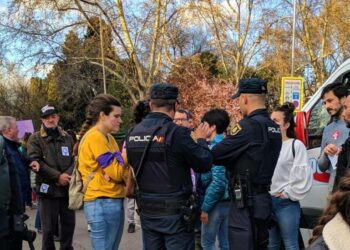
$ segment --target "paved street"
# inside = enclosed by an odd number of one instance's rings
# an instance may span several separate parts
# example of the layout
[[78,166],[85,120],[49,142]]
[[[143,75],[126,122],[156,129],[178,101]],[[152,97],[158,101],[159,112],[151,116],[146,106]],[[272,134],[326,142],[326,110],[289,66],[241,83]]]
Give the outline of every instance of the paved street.
[[[89,233],[87,230],[87,225],[83,211],[81,210],[76,212],[76,223],[74,239],[74,249],[87,249],[85,250],[91,249],[90,242]],[[141,239],[140,234],[140,228],[138,227],[136,228],[136,232],[132,234],[127,233],[127,224],[125,221],[124,230],[119,250],[140,250],[140,243]],[[30,217],[26,223],[27,223],[29,229],[34,229],[34,221],[35,217],[36,209],[32,210],[28,209],[26,213],[30,216]],[[42,235],[37,233],[37,237],[34,244],[36,250],[41,250],[41,241]],[[27,242],[23,242],[23,250],[28,250],[29,248]],[[59,243],[56,243],[56,249],[59,249]]]

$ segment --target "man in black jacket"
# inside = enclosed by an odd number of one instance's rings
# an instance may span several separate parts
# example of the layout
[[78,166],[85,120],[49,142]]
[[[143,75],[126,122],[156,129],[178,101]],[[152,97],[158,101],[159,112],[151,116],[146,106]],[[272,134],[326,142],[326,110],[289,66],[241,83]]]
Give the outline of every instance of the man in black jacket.
[[137,174],[140,164],[140,159],[147,145],[151,141],[145,160],[137,177],[139,187],[138,204],[140,214],[144,245],[145,249],[194,249],[194,237],[193,222],[190,218],[194,211],[190,199],[192,191],[191,168],[198,172],[204,172],[210,170],[212,163],[212,157],[205,140],[208,133],[208,125],[203,124],[194,132],[199,143],[195,143],[191,137],[191,131],[187,128],[178,126],[172,122],[174,116],[178,93],[177,87],[170,84],[154,84],[151,89],[151,98],[150,103],[151,113],[146,116],[141,123],[135,126],[126,139],[126,146],[129,163]]
[[33,159],[37,160],[40,164],[40,168],[37,173],[36,184],[37,191],[39,198],[39,206],[42,223],[43,238],[42,243],[42,249],[48,250],[55,249],[54,240],[54,235],[57,225],[59,216],[60,227],[60,249],[64,250],[73,249],[72,243],[75,225],[75,211],[68,209],[68,190],[70,177],[74,167],[74,160],[72,153],[74,142],[72,137],[66,132],[58,126],[59,116],[54,106],[46,105],[41,110],[41,118],[42,124],[41,129],[30,137],[28,143],[28,155]]
[[[26,195],[26,188],[30,189],[28,170],[29,171],[28,167],[31,166],[37,170],[39,167],[39,162],[34,161],[30,164],[30,160],[26,158],[19,152],[18,135],[18,130],[15,117],[7,116],[0,116],[0,249],[22,249],[22,236],[24,231],[22,218],[25,211],[25,206],[23,197]],[[28,182],[26,187],[26,177]],[[18,222],[17,226],[14,225]]]
[[231,203],[229,217],[229,242],[231,250],[246,250],[267,249],[268,241],[268,227],[271,220],[272,207],[271,198],[269,191],[271,180],[278,158],[282,142],[280,128],[270,118],[265,105],[267,89],[267,82],[257,78],[249,78],[240,80],[238,92],[233,97],[238,99],[241,112],[244,118],[235,125],[229,136],[212,148],[212,152],[214,157],[214,164],[225,166],[230,174],[230,183]]

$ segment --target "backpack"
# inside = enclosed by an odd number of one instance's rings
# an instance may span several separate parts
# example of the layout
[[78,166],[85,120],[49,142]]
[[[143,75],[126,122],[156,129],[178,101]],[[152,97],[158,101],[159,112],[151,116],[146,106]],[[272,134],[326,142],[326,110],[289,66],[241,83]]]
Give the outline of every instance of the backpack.
[[[91,180],[93,179],[94,175],[94,171],[93,171],[89,174],[85,183],[83,183],[82,177],[80,172],[78,169],[79,164],[78,163],[78,156],[75,156],[74,161],[74,167],[69,186],[68,195],[69,193],[69,199],[68,208],[72,210],[78,210],[82,208],[83,207],[83,203],[84,195]],[[82,143],[85,136],[84,137],[81,142]]]

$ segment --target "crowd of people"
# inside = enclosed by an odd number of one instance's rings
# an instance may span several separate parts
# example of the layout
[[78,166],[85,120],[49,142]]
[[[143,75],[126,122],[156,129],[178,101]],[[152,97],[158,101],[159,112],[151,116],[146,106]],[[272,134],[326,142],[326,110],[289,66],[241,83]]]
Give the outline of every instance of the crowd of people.
[[[239,250],[276,249],[299,249],[299,223],[301,215],[300,201],[306,196],[312,185],[312,174],[309,166],[306,146],[295,136],[294,106],[290,102],[277,107],[269,114],[266,108],[267,82],[257,78],[240,80],[238,91],[232,98],[237,99],[243,119],[230,128],[230,116],[225,110],[216,108],[206,111],[197,127],[190,111],[179,108],[177,87],[171,84],[155,84],[151,87],[148,100],[142,100],[134,107],[134,125],[128,132],[123,143],[118,144],[112,134],[119,131],[122,121],[122,106],[115,97],[105,94],[97,95],[87,107],[85,122],[78,134],[60,127],[58,110],[53,105],[46,105],[40,109],[41,129],[28,137],[19,145],[18,130],[15,117],[0,116],[0,185],[1,198],[0,211],[0,249],[22,249],[23,230],[16,227],[17,217],[23,215],[26,207],[31,205],[32,189],[30,180],[31,172],[35,177],[35,192],[39,198],[35,225],[42,235],[42,250],[55,249],[55,235],[59,237],[60,249],[73,249],[73,238],[75,226],[75,211],[68,208],[69,200],[68,188],[74,167],[78,168],[84,184],[84,212],[89,228],[92,249],[118,249],[122,237],[124,224],[124,205],[126,205],[128,233],[135,232],[135,217],[139,217],[142,233],[142,249],[235,249]],[[346,88],[337,82],[325,87],[321,96],[331,119],[323,134],[321,152],[318,162],[321,171],[331,171],[330,190],[332,194],[329,205],[315,228],[309,249],[346,249],[349,233],[349,205],[350,175],[345,172],[349,167],[349,149],[350,97]],[[125,200],[125,187],[130,177],[135,180],[136,196]],[[333,239],[340,236],[342,243]],[[333,157],[338,158],[334,166]]]

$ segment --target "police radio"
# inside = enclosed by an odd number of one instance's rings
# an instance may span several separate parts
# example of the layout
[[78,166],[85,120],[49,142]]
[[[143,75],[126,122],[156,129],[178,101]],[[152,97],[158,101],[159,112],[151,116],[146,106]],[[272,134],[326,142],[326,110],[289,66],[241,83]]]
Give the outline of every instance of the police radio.
[[235,181],[235,183],[233,189],[234,200],[237,207],[238,208],[244,208],[244,200],[242,186],[241,181],[239,175],[236,183]]

